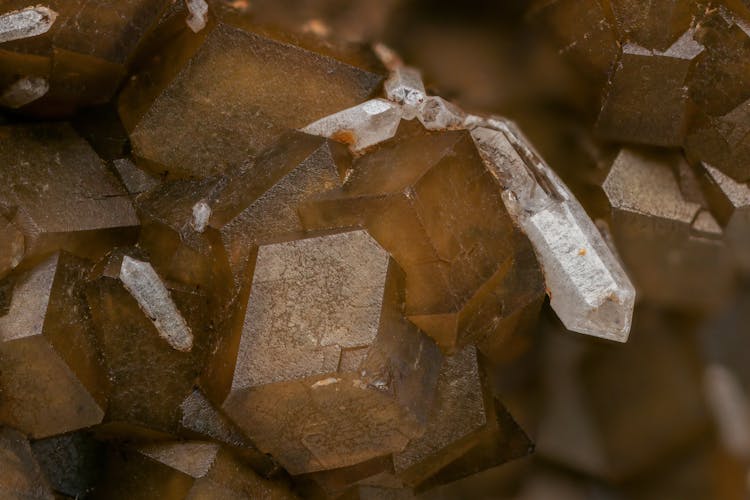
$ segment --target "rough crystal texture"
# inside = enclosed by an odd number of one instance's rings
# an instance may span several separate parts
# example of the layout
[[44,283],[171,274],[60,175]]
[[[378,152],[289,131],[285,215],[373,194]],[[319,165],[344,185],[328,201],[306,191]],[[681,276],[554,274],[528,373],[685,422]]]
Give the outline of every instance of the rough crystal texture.
[[0,372],[0,423],[12,426],[36,438],[54,435],[97,424],[102,420],[104,413],[104,382],[90,325],[84,293],[86,263],[66,253],[58,253],[17,278],[8,314],[0,317],[0,361],[4,369]]
[[678,153],[650,153],[623,148],[613,163],[603,187],[612,208],[612,231],[624,262],[643,296],[659,303],[685,307],[711,308],[720,305],[732,288],[733,277],[732,260],[728,248],[722,243],[720,234],[697,230],[694,225],[701,210],[700,204],[686,200],[673,173],[684,160]]
[[67,125],[25,125],[0,128],[3,146],[0,150],[0,206],[5,210],[13,209],[12,222],[25,236],[25,258],[33,258],[62,249],[86,256],[99,257],[113,245],[134,239],[138,220],[130,200],[115,177],[107,171],[106,166],[86,142]]
[[55,498],[50,489],[46,479],[32,453],[28,442],[23,434],[10,428],[0,428],[0,495],[5,498],[14,499],[38,499],[51,500]]
[[441,357],[435,345],[402,317],[403,284],[401,272],[385,251],[363,230],[260,246],[255,264],[252,286],[238,343],[230,393],[222,408],[262,450],[270,453],[293,474],[350,465],[403,448],[410,438],[422,432]]
[[383,99],[374,99],[325,117],[302,128],[302,132],[330,138],[348,144],[355,153],[391,138],[396,132],[402,116],[402,112],[400,107]]
[[167,442],[169,441],[127,449],[121,457],[110,457],[107,470],[101,481],[98,493],[112,499],[147,498],[183,499],[246,498],[269,500],[291,499],[296,498],[284,483],[266,480],[256,474],[253,469],[234,457],[229,451],[212,442]]
[[515,229],[503,205],[496,182],[482,162],[468,133],[464,131],[428,132],[418,122],[403,122],[396,137],[380,146],[378,150],[355,160],[342,188],[311,199],[299,208],[306,229],[321,229],[340,227],[364,226],[382,246],[388,250],[406,273],[406,312],[410,319],[431,336],[445,351],[452,351],[468,343],[502,341],[514,328],[507,328],[508,318],[538,297],[542,290],[541,276],[531,250]]
[[49,483],[56,492],[69,497],[83,497],[91,494],[104,466],[105,454],[105,445],[95,440],[88,431],[79,431],[73,433],[65,434],[34,441],[31,445],[32,451]]
[[628,41],[653,50],[667,50],[690,26],[699,9],[698,3],[690,0],[608,0],[610,5],[620,37]]
[[681,146],[688,122],[688,92],[686,81],[694,61],[703,48],[692,39],[692,31],[687,31],[665,52],[652,51],[635,44],[626,44],[606,88],[604,102],[595,127],[596,133],[609,140],[651,144],[661,146]]
[[20,39],[38,36],[45,33],[50,30],[57,17],[57,13],[45,6],[39,5],[34,7],[28,7],[21,10],[4,13],[0,16],[0,43]]
[[19,108],[42,97],[49,89],[49,84],[46,79],[37,77],[25,77],[17,80],[8,87],[5,90],[0,97],[0,105],[12,108]]
[[509,127],[513,124],[493,120],[496,129],[481,127],[473,129],[472,135],[481,153],[503,189],[503,198],[509,211],[530,239],[541,264],[552,307],[568,329],[613,340],[626,341],[630,327],[635,295],[633,286],[617,260],[582,207],[559,179],[526,144],[519,134]]
[[417,117],[424,127],[429,130],[446,130],[462,128],[466,116],[464,112],[455,105],[438,96],[428,96],[420,105]]
[[[225,24],[220,23],[202,38],[178,37],[167,48],[163,57],[171,61],[157,71],[136,76],[120,97],[120,110],[123,121],[130,131],[135,155],[148,161],[155,172],[166,171],[173,175],[203,177],[237,167],[275,142],[284,131],[303,127],[316,120],[365,100],[382,80],[381,76],[343,62]],[[294,81],[306,83],[301,86],[287,85]]]
[[13,223],[0,215],[0,278],[4,276],[18,265],[22,261],[24,253],[24,235]]

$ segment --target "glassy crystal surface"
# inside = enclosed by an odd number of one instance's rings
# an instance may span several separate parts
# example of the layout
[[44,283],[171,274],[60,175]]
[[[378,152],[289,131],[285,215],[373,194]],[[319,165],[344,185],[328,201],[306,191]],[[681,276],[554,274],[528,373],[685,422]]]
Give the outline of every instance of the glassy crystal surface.
[[105,385],[92,332],[84,293],[87,263],[62,251],[52,256],[31,270],[17,277],[8,313],[0,317],[0,359],[4,368],[0,374],[0,422],[18,429],[35,438],[40,438],[71,431],[97,424],[102,420],[105,409]]
[[0,127],[3,145],[0,149],[0,205],[14,212],[12,222],[25,236],[25,258],[33,258],[62,249],[86,256],[99,257],[115,243],[129,241],[134,238],[138,221],[130,200],[118,181],[87,143],[65,124]]
[[299,208],[306,229],[322,229],[336,227],[364,226],[382,246],[388,250],[406,273],[406,312],[410,320],[434,338],[443,349],[450,351],[468,343],[502,339],[506,319],[541,293],[541,277],[530,249],[515,229],[504,207],[495,181],[484,165],[468,133],[464,131],[432,132],[426,130],[417,122],[402,122],[398,135],[371,153],[355,160],[342,188],[311,199]]
[[[164,56],[170,59],[171,68],[160,68],[159,74],[144,74],[133,79],[120,97],[121,117],[129,129],[135,155],[149,161],[155,172],[166,171],[173,175],[203,177],[237,167],[271,145],[284,131],[301,128],[327,115],[360,103],[369,96],[382,80],[381,76],[307,50],[224,24],[219,24],[202,39],[175,40]],[[287,86],[287,82],[306,82],[303,86]]]
[[49,84],[46,79],[35,77],[25,77],[17,80],[5,89],[0,96],[0,105],[12,108],[18,108],[30,103],[46,94],[49,89]]
[[617,341],[627,340],[636,292],[619,262],[602,238],[598,230],[579,203],[559,179],[526,144],[523,138],[505,122],[494,121],[497,129],[482,127],[474,128],[472,135],[480,151],[502,187],[504,204],[531,241],[544,273],[546,286],[552,307],[568,329]]
[[403,66],[399,66],[394,69],[389,77],[384,83],[384,87],[387,98],[402,105],[402,110],[403,118],[409,120],[417,116],[420,107],[426,98],[426,93],[420,72],[417,69]]
[[0,42],[4,42],[37,36],[46,33],[53,25],[57,17],[57,13],[46,6],[38,5],[15,11],[5,12],[0,16]]
[[251,287],[236,353],[230,392],[221,407],[262,450],[270,453],[292,474],[351,465],[404,447],[410,438],[422,433],[437,377],[441,356],[435,345],[402,317],[403,274],[386,252],[364,231],[353,231],[259,246]]
[[[719,305],[732,289],[733,273],[731,254],[722,241],[721,228],[712,220],[709,231],[695,225],[706,221],[698,217],[702,208],[700,204],[686,200],[673,172],[684,160],[678,153],[648,153],[624,148],[616,158],[603,185],[604,190],[612,207],[612,231],[624,262],[643,296],[659,303],[682,307],[712,308]],[[713,218],[706,212],[705,217]]]

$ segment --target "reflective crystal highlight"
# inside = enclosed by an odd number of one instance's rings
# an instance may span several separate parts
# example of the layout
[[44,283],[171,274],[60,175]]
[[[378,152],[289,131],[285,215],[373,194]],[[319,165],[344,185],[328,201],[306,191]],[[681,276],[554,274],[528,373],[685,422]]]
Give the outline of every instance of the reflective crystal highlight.
[[0,43],[37,36],[46,33],[54,23],[57,17],[57,13],[46,6],[39,5],[0,15]]
[[403,119],[410,120],[417,116],[420,107],[426,98],[426,92],[422,81],[421,74],[417,69],[403,66],[398,66],[392,71],[390,76],[384,83],[384,87],[387,98],[402,105]]
[[503,188],[503,199],[508,210],[530,239],[542,266],[552,307],[569,330],[623,342],[627,340],[634,306],[635,290],[619,263],[582,207],[559,179],[525,143],[509,123],[491,119],[490,124],[498,129],[478,127],[471,132],[480,152]]

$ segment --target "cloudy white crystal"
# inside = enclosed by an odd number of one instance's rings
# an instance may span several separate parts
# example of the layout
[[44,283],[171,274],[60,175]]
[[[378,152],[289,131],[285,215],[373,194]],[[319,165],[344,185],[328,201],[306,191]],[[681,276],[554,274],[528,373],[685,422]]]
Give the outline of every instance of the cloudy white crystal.
[[488,120],[489,127],[476,127],[471,134],[484,160],[503,188],[503,199],[510,214],[530,239],[543,270],[551,305],[568,330],[617,341],[625,342],[629,334],[635,297],[634,288],[618,261],[604,241],[596,227],[579,203],[553,171],[541,161],[538,155],[526,146],[526,142],[511,123],[499,120]]
[[321,136],[347,143],[353,151],[357,152],[391,138],[395,135],[402,116],[401,106],[384,99],[373,99],[328,116],[316,121],[300,130],[309,134]]
[[175,349],[181,351],[191,351],[193,343],[193,335],[173,301],[168,291],[150,263],[141,261],[124,255],[120,271],[119,278],[127,290],[136,300],[143,311],[153,322],[160,336],[165,340]]
[[464,128],[464,122],[466,118],[466,114],[459,108],[455,105],[438,96],[429,96],[424,101],[419,108],[417,117],[424,127],[429,130],[440,130]]
[[0,105],[15,109],[30,103],[44,96],[49,91],[49,84],[46,79],[38,77],[24,77],[17,80],[9,86],[6,89],[0,96]]
[[403,119],[410,120],[417,116],[420,107],[426,98],[426,93],[420,72],[414,68],[404,66],[394,69],[389,78],[385,81],[384,86],[387,98],[402,105],[403,115]]
[[186,0],[186,5],[190,15],[186,18],[186,23],[191,30],[196,33],[204,29],[207,23],[208,10],[208,6],[205,0]]
[[38,5],[20,10],[10,12],[0,15],[0,43],[9,41],[37,36],[46,33],[54,23],[57,17],[57,13],[53,10],[45,6]]

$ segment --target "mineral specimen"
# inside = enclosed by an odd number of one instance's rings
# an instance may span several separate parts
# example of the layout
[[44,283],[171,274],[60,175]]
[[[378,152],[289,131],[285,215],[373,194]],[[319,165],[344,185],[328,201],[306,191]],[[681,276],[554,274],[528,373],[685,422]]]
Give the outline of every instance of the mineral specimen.
[[49,500],[54,498],[46,479],[33,455],[28,442],[24,436],[18,431],[5,427],[0,429],[0,494],[6,498],[34,498]]

